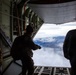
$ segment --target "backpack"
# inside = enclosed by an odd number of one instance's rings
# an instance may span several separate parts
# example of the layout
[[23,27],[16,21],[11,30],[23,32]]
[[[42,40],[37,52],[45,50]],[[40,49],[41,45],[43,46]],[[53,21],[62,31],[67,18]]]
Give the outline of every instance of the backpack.
[[16,37],[12,45],[10,52],[10,54],[14,60],[19,60],[20,59],[22,55],[22,51],[24,47],[23,43],[24,39],[24,37],[22,36],[18,36],[20,37]]

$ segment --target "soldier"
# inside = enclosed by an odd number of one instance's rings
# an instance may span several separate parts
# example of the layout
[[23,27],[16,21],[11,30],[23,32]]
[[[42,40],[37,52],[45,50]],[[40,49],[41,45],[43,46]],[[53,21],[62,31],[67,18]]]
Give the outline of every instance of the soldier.
[[63,46],[64,57],[68,59],[69,61],[70,59],[71,69],[71,75],[76,75],[76,29],[72,29],[74,30],[70,30],[67,34],[64,41]]
[[[16,59],[16,56],[18,60],[21,60],[22,64],[22,75],[26,75],[27,72],[27,75],[33,75],[34,73],[34,63],[32,58],[33,54],[32,50],[42,49],[41,48],[41,47],[33,42],[32,38],[31,38],[33,31],[33,29],[29,24],[26,29],[26,33],[25,31],[24,35],[17,37],[14,42],[11,49],[11,54],[14,59]],[[16,44],[17,44],[17,45],[16,46]]]

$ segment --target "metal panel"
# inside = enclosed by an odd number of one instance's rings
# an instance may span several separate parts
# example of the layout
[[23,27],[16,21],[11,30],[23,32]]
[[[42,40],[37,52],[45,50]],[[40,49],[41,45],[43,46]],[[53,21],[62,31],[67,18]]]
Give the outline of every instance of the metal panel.
[[52,23],[59,24],[69,22],[75,21],[76,15],[76,1],[72,2],[70,2],[59,4],[48,4],[50,5],[46,4],[41,5],[43,4],[28,4],[29,7],[36,13],[40,16],[42,20],[44,20],[45,23]]

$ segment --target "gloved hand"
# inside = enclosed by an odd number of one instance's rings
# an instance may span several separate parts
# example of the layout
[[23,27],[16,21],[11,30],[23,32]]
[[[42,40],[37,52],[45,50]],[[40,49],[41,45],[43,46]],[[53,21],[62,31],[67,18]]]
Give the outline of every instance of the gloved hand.
[[41,47],[39,45],[39,49],[41,49]]
[[41,49],[42,48],[38,45],[36,45],[37,49]]

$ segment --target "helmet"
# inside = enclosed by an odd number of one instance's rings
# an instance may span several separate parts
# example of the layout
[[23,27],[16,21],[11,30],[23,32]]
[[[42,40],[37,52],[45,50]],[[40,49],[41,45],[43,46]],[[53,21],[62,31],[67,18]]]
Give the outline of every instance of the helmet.
[[26,29],[26,32],[30,33],[31,32],[32,34],[33,30],[32,26],[28,25]]

